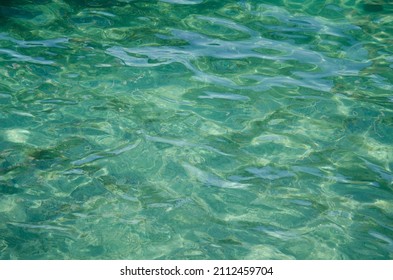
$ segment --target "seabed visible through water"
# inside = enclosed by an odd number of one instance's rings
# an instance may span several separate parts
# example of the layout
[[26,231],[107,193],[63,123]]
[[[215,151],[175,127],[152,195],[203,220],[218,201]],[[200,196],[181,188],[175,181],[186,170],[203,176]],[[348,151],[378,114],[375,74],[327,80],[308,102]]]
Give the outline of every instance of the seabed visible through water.
[[0,2],[0,259],[393,259],[393,5],[391,1],[201,0],[116,0],[109,1],[91,0],[9,0]]

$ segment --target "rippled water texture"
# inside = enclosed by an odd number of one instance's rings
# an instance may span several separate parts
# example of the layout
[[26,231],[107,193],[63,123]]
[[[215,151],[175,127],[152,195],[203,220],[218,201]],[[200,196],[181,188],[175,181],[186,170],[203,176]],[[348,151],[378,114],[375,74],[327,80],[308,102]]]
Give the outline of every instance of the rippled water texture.
[[393,259],[393,4],[389,1],[328,1],[174,0],[149,1],[9,0],[0,3],[0,259]]

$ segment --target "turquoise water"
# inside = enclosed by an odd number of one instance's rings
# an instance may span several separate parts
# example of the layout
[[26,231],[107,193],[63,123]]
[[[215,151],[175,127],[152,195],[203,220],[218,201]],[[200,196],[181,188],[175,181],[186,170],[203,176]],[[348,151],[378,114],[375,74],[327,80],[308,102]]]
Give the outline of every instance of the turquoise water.
[[100,1],[54,0],[28,1],[1,1],[0,8],[0,259],[393,259],[393,4],[389,1],[280,1],[222,0]]

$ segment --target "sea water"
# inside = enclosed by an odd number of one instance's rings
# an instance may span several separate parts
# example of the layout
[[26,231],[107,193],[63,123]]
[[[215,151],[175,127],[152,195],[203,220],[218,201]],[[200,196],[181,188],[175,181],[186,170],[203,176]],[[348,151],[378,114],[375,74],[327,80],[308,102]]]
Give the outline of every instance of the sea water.
[[0,259],[393,259],[393,5],[391,1],[351,0],[332,1],[182,0],[39,0],[0,1]]

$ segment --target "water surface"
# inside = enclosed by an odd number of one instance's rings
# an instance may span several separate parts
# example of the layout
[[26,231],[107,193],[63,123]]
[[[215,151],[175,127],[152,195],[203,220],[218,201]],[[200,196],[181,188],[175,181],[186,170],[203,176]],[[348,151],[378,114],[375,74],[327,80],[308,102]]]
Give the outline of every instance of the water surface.
[[2,1],[0,8],[0,259],[393,259],[393,45],[392,4],[388,1],[225,1],[221,0],[101,1],[52,0],[29,1]]

